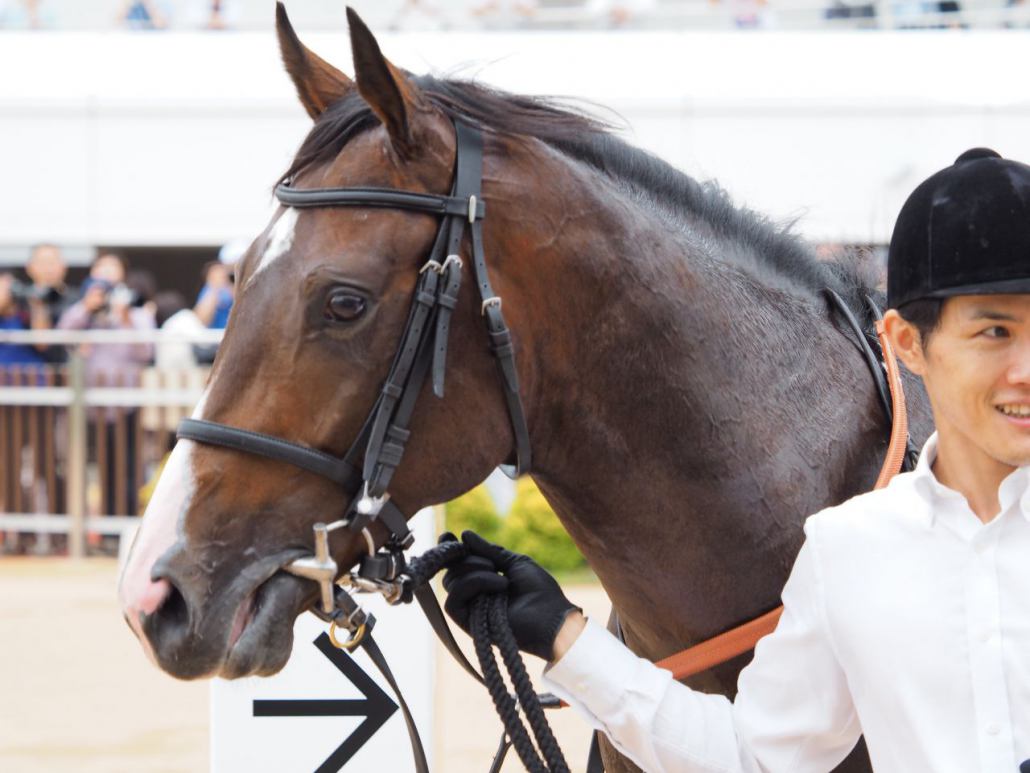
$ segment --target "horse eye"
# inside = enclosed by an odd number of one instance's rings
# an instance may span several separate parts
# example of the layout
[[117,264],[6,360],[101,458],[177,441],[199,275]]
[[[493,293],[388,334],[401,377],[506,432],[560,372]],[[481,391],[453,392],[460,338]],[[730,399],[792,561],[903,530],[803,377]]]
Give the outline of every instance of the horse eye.
[[363,297],[352,292],[344,291],[335,291],[327,299],[324,315],[327,320],[347,322],[355,320],[365,312],[366,302]]

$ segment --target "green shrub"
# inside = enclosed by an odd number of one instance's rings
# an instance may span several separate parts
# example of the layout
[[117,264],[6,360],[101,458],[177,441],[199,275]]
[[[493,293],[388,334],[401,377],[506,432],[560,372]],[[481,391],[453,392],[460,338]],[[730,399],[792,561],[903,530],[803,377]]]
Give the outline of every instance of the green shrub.
[[497,512],[491,496],[484,485],[480,485],[460,497],[447,503],[445,507],[445,528],[459,537],[465,529],[473,530],[491,542],[499,542],[502,528],[502,520]]
[[587,563],[530,477],[523,477],[516,482],[516,497],[507,517],[500,517],[486,486],[480,485],[445,506],[445,528],[458,536],[466,529],[474,531],[490,541],[500,544],[513,551],[529,555],[549,571],[565,572],[586,566]]
[[585,566],[586,561],[567,533],[539,490],[530,478],[525,477],[518,480],[516,488],[516,498],[508,515],[503,521],[499,542],[514,551],[529,555],[549,571],[566,571]]

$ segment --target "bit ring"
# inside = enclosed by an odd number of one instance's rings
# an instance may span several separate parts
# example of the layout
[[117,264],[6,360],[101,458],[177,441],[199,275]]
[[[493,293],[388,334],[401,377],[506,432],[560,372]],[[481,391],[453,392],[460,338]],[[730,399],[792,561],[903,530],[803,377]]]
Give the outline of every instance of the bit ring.
[[362,641],[367,631],[367,624],[362,623],[355,632],[352,633],[348,639],[342,642],[337,639],[336,634],[338,627],[335,621],[331,622],[328,634],[331,642],[336,648],[345,650],[349,652],[353,651]]

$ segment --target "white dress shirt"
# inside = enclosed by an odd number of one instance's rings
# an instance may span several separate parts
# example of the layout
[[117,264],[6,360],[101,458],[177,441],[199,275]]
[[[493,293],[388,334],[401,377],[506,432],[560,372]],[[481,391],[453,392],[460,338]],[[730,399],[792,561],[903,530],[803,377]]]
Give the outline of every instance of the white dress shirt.
[[561,660],[544,671],[546,686],[577,709],[645,771],[730,771],[799,773],[831,771],[864,733],[876,773],[1017,773],[1019,764],[1030,757],[1030,467],[1017,468],[999,486],[1000,514],[986,525],[977,518],[962,495],[939,484],[930,467],[936,455],[936,436],[930,437],[915,471],[896,476],[887,488],[864,494],[808,518],[805,541],[783,593],[784,613],[775,631],[758,643],[753,661],[741,672],[735,703],[721,696],[700,694],[672,680],[671,674],[634,655],[606,631],[591,621]]

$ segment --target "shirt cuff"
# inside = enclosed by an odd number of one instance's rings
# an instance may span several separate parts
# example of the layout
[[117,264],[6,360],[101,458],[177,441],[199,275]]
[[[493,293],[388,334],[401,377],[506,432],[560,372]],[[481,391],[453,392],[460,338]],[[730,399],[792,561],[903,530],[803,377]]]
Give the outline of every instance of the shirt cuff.
[[[634,693],[657,696],[663,693],[672,677],[670,672],[654,668],[651,663],[638,657],[604,628],[589,619],[583,630],[561,659],[545,668],[542,680],[552,692],[585,715],[591,725],[598,729],[606,729],[603,720],[619,714],[626,709],[627,688],[631,686]],[[642,678],[651,684],[640,684]]]

